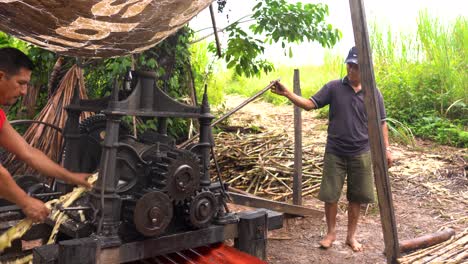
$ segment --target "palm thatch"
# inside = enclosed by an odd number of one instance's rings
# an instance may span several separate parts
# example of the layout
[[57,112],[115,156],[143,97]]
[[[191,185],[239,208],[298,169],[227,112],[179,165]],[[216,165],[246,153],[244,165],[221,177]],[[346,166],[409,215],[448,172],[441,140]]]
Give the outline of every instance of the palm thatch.
[[[52,124],[61,128],[64,128],[67,118],[67,114],[64,109],[71,101],[75,86],[79,89],[80,98],[86,99],[87,97],[82,69],[75,65],[70,68],[61,81],[59,86],[49,100],[47,104],[35,119],[36,120]],[[62,145],[63,141],[62,134],[41,124],[32,124],[26,131],[23,136],[30,145],[42,151],[54,161],[58,161],[61,154]],[[37,174],[34,170],[23,163],[16,160],[13,154],[9,154],[4,165],[12,175],[25,174]],[[82,119],[89,117],[90,113],[83,113],[81,116]]]
[[40,88],[42,88],[38,85],[33,85],[28,87],[28,92],[22,99],[20,108],[19,108],[16,116],[20,119],[30,119],[34,117],[36,103]]

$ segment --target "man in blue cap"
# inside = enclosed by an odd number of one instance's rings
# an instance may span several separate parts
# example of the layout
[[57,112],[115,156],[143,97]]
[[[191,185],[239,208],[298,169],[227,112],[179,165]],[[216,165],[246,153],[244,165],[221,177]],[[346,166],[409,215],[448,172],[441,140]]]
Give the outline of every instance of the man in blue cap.
[[[361,86],[357,49],[353,47],[349,52],[345,62],[347,66],[347,76],[342,79],[331,81],[322,87],[316,94],[309,98],[303,98],[290,91],[281,82],[276,82],[270,91],[286,97],[297,106],[306,110],[317,109],[329,105],[329,121],[327,141],[324,159],[323,174],[318,198],[325,203],[325,211],[327,226],[327,235],[318,243],[324,248],[331,247],[336,238],[336,218],[339,199],[345,179],[347,183],[348,215],[348,226],[346,242],[354,251],[362,251],[362,245],[355,239],[361,204],[374,203],[374,188],[372,172],[372,166],[368,136],[367,117],[364,102],[364,96]],[[380,114],[382,130],[385,144],[388,166],[392,165],[392,156],[389,150],[388,133],[385,110],[382,96],[379,90],[378,95],[378,106]]]

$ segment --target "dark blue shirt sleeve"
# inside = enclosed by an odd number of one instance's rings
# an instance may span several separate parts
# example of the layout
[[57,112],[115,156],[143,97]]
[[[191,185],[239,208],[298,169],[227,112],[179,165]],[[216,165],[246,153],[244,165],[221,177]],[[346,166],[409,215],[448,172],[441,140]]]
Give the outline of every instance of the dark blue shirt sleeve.
[[377,89],[378,93],[377,98],[378,106],[380,114],[381,121],[385,121],[387,117],[386,116],[386,111],[385,109],[383,97],[380,91],[380,90]]
[[325,84],[316,94],[310,97],[310,101],[311,99],[317,107],[317,108],[321,108],[329,104],[330,104],[331,98],[331,90],[329,85],[327,84]]

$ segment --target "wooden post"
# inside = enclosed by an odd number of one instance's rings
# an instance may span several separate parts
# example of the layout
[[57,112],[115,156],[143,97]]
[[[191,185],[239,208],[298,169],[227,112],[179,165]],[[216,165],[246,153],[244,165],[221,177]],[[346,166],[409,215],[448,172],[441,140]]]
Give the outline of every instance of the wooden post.
[[373,164],[375,182],[377,191],[383,232],[385,245],[385,252],[387,259],[387,263],[397,263],[397,259],[399,255],[398,233],[397,232],[393,204],[388,172],[384,141],[382,135],[380,115],[377,105],[377,94],[373,69],[373,65],[368,34],[363,0],[349,0],[356,46],[358,53],[358,57],[361,74],[361,83],[364,93],[365,106],[367,111],[368,121],[369,138]]
[[[293,205],[302,205],[302,122],[301,113],[302,109],[300,107],[294,106],[294,164],[293,187]],[[301,96],[299,70],[295,68],[294,73],[294,85],[293,90],[295,94]]]
[[238,237],[234,241],[236,248],[251,255],[255,256],[263,260],[266,260],[267,235],[268,227],[268,217],[266,211],[257,211],[250,214],[242,215],[239,222],[238,227]]
[[96,263],[96,259],[98,246],[98,240],[91,238],[82,238],[76,239],[67,240],[59,242],[58,260],[58,264],[92,264]]

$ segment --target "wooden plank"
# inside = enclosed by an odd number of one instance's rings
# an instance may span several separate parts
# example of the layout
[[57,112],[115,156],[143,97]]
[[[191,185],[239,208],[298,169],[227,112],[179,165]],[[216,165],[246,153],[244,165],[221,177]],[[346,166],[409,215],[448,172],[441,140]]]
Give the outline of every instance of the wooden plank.
[[398,237],[391,191],[386,158],[384,141],[382,136],[380,114],[378,110],[376,96],[377,94],[371,53],[363,0],[349,0],[350,5],[352,21],[361,74],[361,84],[364,91],[364,95],[365,105],[368,117],[368,122],[369,138],[373,164],[375,181],[378,197],[382,227],[383,231],[385,246],[385,252],[387,259],[387,263],[397,263],[397,259],[399,255]]
[[303,206],[293,205],[281,202],[273,201],[256,196],[249,196],[231,192],[228,193],[234,204],[258,208],[263,208],[292,215],[298,216],[302,216],[323,217],[324,213],[321,211]]
[[[293,204],[298,205],[302,205],[302,120],[301,113],[302,109],[298,106],[294,106],[294,163],[293,186]],[[301,96],[300,80],[299,75],[299,70],[295,68],[294,73],[294,85],[293,90],[295,94]]]

